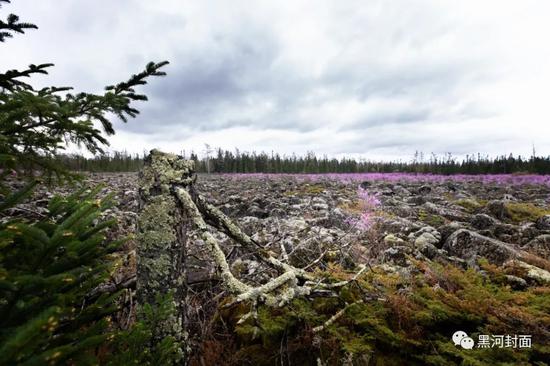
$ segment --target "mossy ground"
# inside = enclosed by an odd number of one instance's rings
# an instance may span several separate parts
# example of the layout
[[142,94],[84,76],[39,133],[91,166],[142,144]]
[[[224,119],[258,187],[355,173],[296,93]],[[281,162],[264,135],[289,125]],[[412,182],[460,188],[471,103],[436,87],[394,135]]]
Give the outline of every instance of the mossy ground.
[[284,194],[288,196],[296,195],[300,196],[309,195],[314,195],[312,196],[318,195],[322,193],[326,190],[326,187],[322,184],[318,183],[316,184],[306,184],[298,186],[299,187],[294,190],[286,191]]
[[505,205],[510,214],[512,222],[518,223],[528,221],[534,222],[539,218],[545,215],[550,215],[550,208],[546,207],[540,207],[532,203],[518,202],[512,202]]
[[439,215],[429,213],[425,210],[424,209],[420,209],[418,213],[418,220],[426,224],[437,228],[438,227],[448,222],[445,218]]
[[[513,291],[507,284],[503,270],[483,262],[484,276],[472,270],[465,271],[455,267],[415,262],[414,275],[406,276],[384,272],[377,267],[340,290],[338,296],[333,298],[297,299],[283,308],[259,307],[257,320],[250,319],[242,324],[237,324],[238,318],[250,310],[247,305],[221,310],[215,318],[214,333],[220,335],[202,344],[202,351],[216,364],[284,365],[289,364],[316,365],[319,358],[325,365],[514,365],[544,364],[550,357],[550,287],[531,287],[524,291]],[[457,330],[465,330],[475,341],[480,334],[532,334],[533,347],[524,349],[497,348],[465,350],[454,345],[450,336]],[[349,278],[352,274],[335,265],[317,275],[336,281]],[[316,335],[312,329],[320,325],[345,306],[347,311],[339,319]]]
[[458,205],[464,208],[466,212],[471,213],[476,213],[480,211],[487,202],[487,200],[471,199],[461,199],[454,201],[454,204]]
[[[550,207],[542,207],[529,202],[508,202],[504,204],[509,215],[509,221],[516,224],[528,221],[534,222],[535,221],[542,216],[546,215],[550,215]],[[487,203],[487,200],[475,199],[460,199],[453,202],[455,204],[462,207],[467,213],[473,214],[481,212]]]

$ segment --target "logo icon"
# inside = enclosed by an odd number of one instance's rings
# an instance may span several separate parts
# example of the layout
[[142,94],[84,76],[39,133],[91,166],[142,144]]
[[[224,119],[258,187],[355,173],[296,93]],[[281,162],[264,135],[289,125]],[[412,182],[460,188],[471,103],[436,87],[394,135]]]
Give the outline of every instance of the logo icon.
[[465,349],[472,349],[474,346],[474,341],[472,338],[468,337],[463,337],[460,343],[460,345]]
[[463,331],[456,331],[452,336],[452,340],[455,345],[460,345],[462,348],[467,349],[472,349],[474,346],[474,341],[472,338],[468,337],[467,333]]
[[466,333],[463,331],[456,331],[452,336],[453,343],[456,345],[460,345],[461,340],[466,337],[468,337],[467,333]]

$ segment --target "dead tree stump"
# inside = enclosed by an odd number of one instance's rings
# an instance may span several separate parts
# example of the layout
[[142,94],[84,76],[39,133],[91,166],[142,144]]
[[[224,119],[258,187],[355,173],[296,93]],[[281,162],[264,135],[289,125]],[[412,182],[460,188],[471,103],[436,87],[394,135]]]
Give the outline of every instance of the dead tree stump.
[[[180,364],[185,364],[190,353],[187,320],[188,309],[186,303],[189,281],[187,256],[191,235],[201,241],[204,252],[213,265],[212,269],[216,274],[227,295],[232,296],[232,301],[223,306],[228,307],[244,302],[251,303],[251,311],[240,318],[239,322],[257,318],[257,306],[262,303],[272,307],[283,307],[297,297],[310,298],[321,296],[336,296],[340,288],[356,280],[368,267],[361,264],[358,271],[351,279],[333,283],[326,283],[304,268],[298,268],[286,262],[285,258],[279,258],[268,252],[243,231],[226,215],[194,190],[193,184],[196,178],[193,169],[193,162],[174,155],[152,150],[140,175],[140,213],[138,221],[137,268],[137,299],[140,304],[155,303],[158,295],[172,295],[174,309],[170,317],[155,329],[159,340],[170,335],[177,340],[181,357]],[[241,246],[243,251],[254,256],[271,274],[268,280],[253,284],[234,275],[220,241],[214,233],[221,233]],[[314,328],[319,333],[343,314],[343,310],[330,318],[327,324]]]
[[188,352],[186,326],[186,299],[187,295],[186,276],[186,254],[190,224],[185,211],[173,195],[175,189],[187,189],[195,178],[192,161],[186,160],[173,154],[164,153],[153,149],[145,161],[145,165],[139,176],[140,215],[138,220],[137,251],[137,299],[139,304],[154,304],[158,295],[172,295],[174,306],[173,312],[169,318],[155,330],[159,340],[167,336],[173,336],[180,346],[182,363],[185,363],[185,356]]

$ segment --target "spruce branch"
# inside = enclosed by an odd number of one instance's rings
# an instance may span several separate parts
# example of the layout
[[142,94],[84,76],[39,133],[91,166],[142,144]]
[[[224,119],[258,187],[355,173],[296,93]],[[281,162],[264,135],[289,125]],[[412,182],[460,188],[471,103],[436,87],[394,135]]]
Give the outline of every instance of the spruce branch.
[[[19,22],[19,17],[14,14],[9,14],[6,21],[0,20],[0,42],[5,42],[6,38],[12,38],[14,33],[19,33],[23,34],[26,29],[38,29],[38,27],[31,23],[23,22]],[[9,3],[9,1],[3,0],[1,1],[4,2]]]

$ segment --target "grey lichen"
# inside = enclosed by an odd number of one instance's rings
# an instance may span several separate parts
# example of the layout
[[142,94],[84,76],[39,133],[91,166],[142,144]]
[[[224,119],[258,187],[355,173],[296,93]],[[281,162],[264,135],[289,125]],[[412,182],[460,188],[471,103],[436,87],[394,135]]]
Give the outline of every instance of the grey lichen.
[[169,193],[170,188],[173,184],[184,186],[192,183],[196,176],[194,174],[194,162],[191,160],[186,160],[174,154],[164,153],[158,150],[152,150],[146,160],[144,168],[140,173],[140,193],[144,196],[150,195],[152,190],[156,191],[160,189],[162,193]]
[[137,299],[139,304],[154,303],[158,295],[171,295],[173,299],[173,311],[163,323],[158,325],[156,331],[159,341],[164,337],[169,336],[174,337],[180,346],[179,352],[183,355],[187,352],[185,325],[186,299],[185,276],[185,254],[187,238],[183,237],[184,229],[188,222],[185,218],[185,214],[171,192],[174,186],[184,186],[193,182],[193,163],[180,158],[173,154],[166,154],[154,149],[147,159],[144,167],[140,174],[140,213],[138,219],[137,252]]

